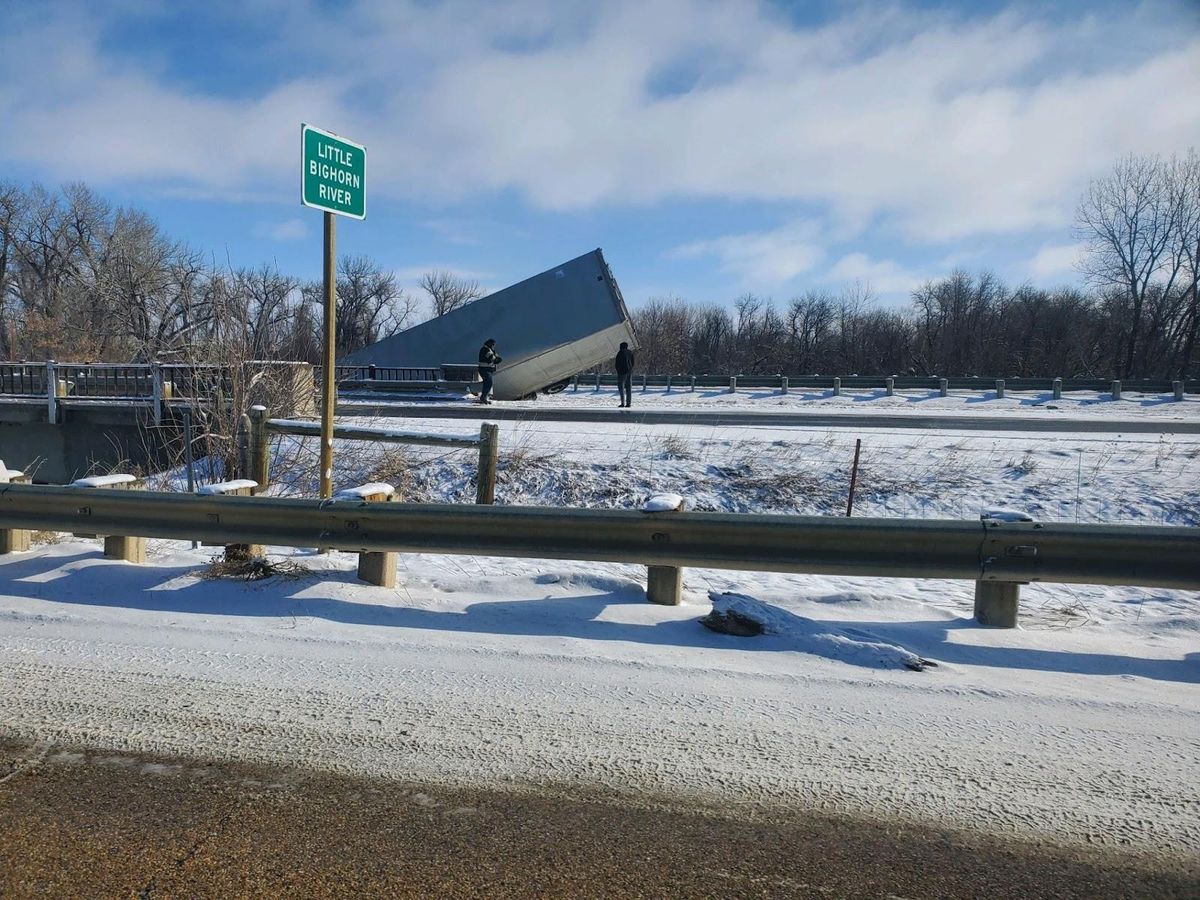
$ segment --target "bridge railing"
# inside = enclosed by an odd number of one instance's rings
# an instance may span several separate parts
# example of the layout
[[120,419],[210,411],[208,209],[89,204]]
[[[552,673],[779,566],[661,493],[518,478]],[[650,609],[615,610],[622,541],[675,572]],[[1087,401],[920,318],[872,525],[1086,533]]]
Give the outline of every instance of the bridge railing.
[[827,517],[387,503],[93,490],[85,497],[66,487],[0,485],[0,529],[40,530],[293,547],[326,547],[344,551],[415,552],[628,563],[649,566],[650,601],[678,603],[683,567],[876,577],[958,579],[976,582],[975,617],[985,624],[1016,625],[1019,585],[1035,582],[1148,586],[1200,590],[1200,527],[1086,525],[996,520],[970,521]]

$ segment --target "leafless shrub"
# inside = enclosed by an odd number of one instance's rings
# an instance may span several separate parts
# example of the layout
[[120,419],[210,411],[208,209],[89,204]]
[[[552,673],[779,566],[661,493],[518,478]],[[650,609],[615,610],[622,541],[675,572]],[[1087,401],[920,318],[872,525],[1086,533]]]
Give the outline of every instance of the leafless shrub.
[[201,577],[207,580],[226,578],[248,581],[256,581],[276,577],[296,579],[311,575],[311,569],[303,565],[290,560],[271,560],[265,557],[248,557],[230,560],[223,557],[214,557],[203,572]]

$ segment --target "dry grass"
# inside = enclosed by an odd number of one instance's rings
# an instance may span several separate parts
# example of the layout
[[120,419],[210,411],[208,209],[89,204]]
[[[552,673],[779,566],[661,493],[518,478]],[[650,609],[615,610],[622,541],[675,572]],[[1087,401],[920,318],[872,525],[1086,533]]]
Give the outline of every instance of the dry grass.
[[223,557],[214,557],[202,574],[203,579],[210,580],[228,578],[246,581],[257,581],[277,577],[292,579],[301,578],[311,574],[311,570],[307,567],[289,560],[272,560],[265,557],[250,557],[232,560],[228,560]]

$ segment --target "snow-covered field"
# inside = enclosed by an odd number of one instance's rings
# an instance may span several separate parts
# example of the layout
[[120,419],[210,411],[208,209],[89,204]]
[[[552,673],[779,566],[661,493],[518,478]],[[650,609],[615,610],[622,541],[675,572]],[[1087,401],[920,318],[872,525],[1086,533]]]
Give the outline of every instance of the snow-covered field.
[[[646,604],[643,569],[627,565],[405,554],[396,590],[356,583],[353,556],[277,549],[311,572],[254,583],[201,578],[214,551],[152,541],[148,566],[102,560],[98,542],[69,539],[0,559],[0,729],[20,736],[128,750],[272,761],[424,781],[620,795],[636,802],[693,802],[734,815],[767,815],[776,807],[819,808],[1189,859],[1200,851],[1200,595],[1180,591],[1041,585],[1022,589],[1022,628],[996,631],[974,625],[971,583],[686,570],[683,607]],[[633,506],[654,490],[674,489],[698,508],[842,513],[855,437],[864,440],[855,515],[977,517],[982,507],[1019,506],[1044,519],[1196,523],[1200,437],[1119,436],[638,426],[519,422],[502,424],[500,502]],[[338,449],[339,488],[366,481],[397,482],[408,497],[460,501],[473,494],[474,453],[342,443]],[[773,634],[742,638],[711,633],[697,621],[730,591],[772,625]],[[287,438],[274,448],[275,493],[310,491],[316,442]],[[403,429],[470,434],[470,422],[404,421]],[[938,663],[921,672],[905,666],[916,657]]]
[[[844,515],[856,440],[862,441],[854,507],[855,515],[933,518],[977,518],[982,508],[1017,506],[1046,521],[1200,525],[1200,435],[1157,435],[1037,434],[837,428],[786,428],[509,421],[501,422],[497,498],[503,504],[634,508],[649,494],[674,491],[687,497],[690,509]],[[338,441],[335,488],[376,481],[396,484],[404,500],[471,503],[477,462],[476,452]],[[315,495],[318,441],[314,438],[277,437],[274,444],[274,494]],[[479,433],[474,422],[444,419],[354,419],[345,422],[411,431],[468,436]],[[220,478],[199,465],[199,478]],[[169,482],[178,489],[184,480],[177,472]]]

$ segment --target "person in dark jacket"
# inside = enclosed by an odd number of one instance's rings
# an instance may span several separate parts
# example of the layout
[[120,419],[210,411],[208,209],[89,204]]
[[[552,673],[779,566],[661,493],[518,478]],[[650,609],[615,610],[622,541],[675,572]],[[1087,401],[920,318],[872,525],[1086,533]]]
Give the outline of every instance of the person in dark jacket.
[[631,407],[632,385],[632,371],[634,363],[634,354],[629,348],[627,342],[621,342],[620,347],[616,355],[614,364],[618,378],[618,384],[621,400],[620,407],[625,408]]
[[492,402],[490,397],[493,386],[495,372],[502,359],[495,351],[496,342],[494,338],[489,338],[480,349],[478,357],[478,370],[483,382],[478,402],[482,404],[488,404]]

